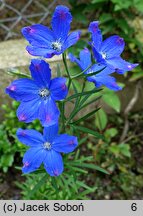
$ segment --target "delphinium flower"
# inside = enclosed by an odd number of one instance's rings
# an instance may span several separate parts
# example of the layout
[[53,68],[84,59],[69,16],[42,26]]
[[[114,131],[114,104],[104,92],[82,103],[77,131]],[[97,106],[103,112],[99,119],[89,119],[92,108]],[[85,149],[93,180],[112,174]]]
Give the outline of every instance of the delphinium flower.
[[[102,87],[100,86],[104,85],[108,88],[112,90],[116,91],[121,89],[121,87],[117,85],[116,81],[117,80],[113,77],[109,75],[114,72],[114,70],[108,67],[104,67],[106,66],[102,64],[95,64],[90,67],[91,63],[92,64],[91,58],[91,54],[89,50],[86,48],[80,52],[79,59],[78,59],[70,53],[69,56],[69,57],[72,62],[76,62],[81,69],[83,71],[87,69],[87,71],[85,71],[85,74],[88,74],[96,72],[98,73],[97,74],[91,76],[87,76],[87,80],[94,83],[97,88]],[[99,74],[98,71],[99,71],[100,71]],[[89,69],[86,68],[88,68],[89,66]]]
[[65,51],[66,49],[75,44],[78,40],[80,36],[80,31],[73,32],[69,34],[68,34],[70,30],[70,24],[72,20],[72,18],[71,14],[66,6],[59,5],[56,8],[53,15],[51,24],[52,28],[52,29],[40,24],[36,24],[31,26],[25,27],[22,29],[22,33],[26,39],[27,39],[30,44],[31,45],[26,47],[28,48],[26,48],[29,53],[30,54],[34,56],[41,56],[46,58],[50,58],[55,55],[59,55]]
[[92,47],[94,55],[97,61],[98,62],[110,67],[110,68],[115,70],[117,73],[122,74],[126,72],[131,70],[137,66],[139,65],[137,64],[133,64],[122,59],[121,56],[120,56],[124,49],[125,45],[124,39],[116,35],[111,36],[103,41],[102,40],[102,36],[101,31],[98,26],[99,21],[94,21],[90,23],[89,27],[89,31],[91,34],[91,36],[92,42],[90,43]]
[[34,171],[38,169],[42,163],[44,163],[44,167],[48,173],[52,176],[56,176],[60,175],[63,171],[63,164],[62,157],[60,153],[69,153],[73,151],[77,146],[78,145],[77,138],[74,136],[69,135],[65,134],[58,135],[58,125],[57,124],[47,127],[45,127],[43,131],[43,135],[37,131],[32,129],[28,130],[18,129],[17,134],[19,141],[26,145],[30,147],[25,154],[23,160],[23,167],[22,169],[23,173],[29,173]]
[[8,95],[21,103],[17,110],[17,114],[19,121],[22,121],[27,123],[31,122],[36,119],[40,120],[43,126],[48,126],[57,123],[60,114],[56,104],[55,101],[63,100],[66,96],[68,92],[68,90],[65,83],[66,83],[66,79],[61,77],[57,78],[53,78],[51,81],[51,71],[49,67],[49,64],[47,63],[43,60],[33,59],[31,62],[30,68],[32,79],[26,78],[22,78],[14,81],[6,88],[6,92]]

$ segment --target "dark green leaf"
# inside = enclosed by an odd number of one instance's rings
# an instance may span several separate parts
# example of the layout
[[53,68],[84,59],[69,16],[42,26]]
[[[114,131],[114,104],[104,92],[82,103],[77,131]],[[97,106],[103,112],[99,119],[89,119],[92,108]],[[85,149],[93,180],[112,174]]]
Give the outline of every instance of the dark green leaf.
[[97,132],[90,129],[86,128],[82,126],[72,125],[74,128],[81,131],[92,135],[98,138],[99,139],[104,139],[103,135],[102,135]]
[[97,170],[106,174],[109,174],[108,171],[107,171],[104,169],[96,165],[92,164],[84,163],[80,163],[72,162],[69,164],[72,164],[74,166],[87,168],[95,170]]
[[95,121],[95,125],[100,129],[98,130],[102,130],[105,129],[105,128],[107,124],[108,119],[107,121],[107,115],[103,109],[100,109],[96,115]]
[[82,117],[76,121],[75,121],[71,124],[76,124],[80,122],[85,120],[90,117],[97,112],[100,108],[100,107],[95,110]]

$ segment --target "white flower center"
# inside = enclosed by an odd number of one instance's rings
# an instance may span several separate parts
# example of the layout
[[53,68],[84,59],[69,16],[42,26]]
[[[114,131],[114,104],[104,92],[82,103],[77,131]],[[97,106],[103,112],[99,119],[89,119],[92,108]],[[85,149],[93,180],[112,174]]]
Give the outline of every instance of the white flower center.
[[39,92],[40,97],[44,98],[48,96],[49,96],[50,93],[48,89],[44,88],[46,89],[41,89]]
[[102,52],[101,54],[103,59],[106,59],[107,55],[105,52]]
[[94,71],[93,70],[89,70],[88,73],[89,74],[94,73]]
[[43,145],[43,148],[47,150],[50,150],[51,148],[51,144],[49,142],[45,142]]
[[62,44],[58,41],[54,41],[56,42],[52,42],[52,48],[55,50],[59,52],[60,51],[61,51]]

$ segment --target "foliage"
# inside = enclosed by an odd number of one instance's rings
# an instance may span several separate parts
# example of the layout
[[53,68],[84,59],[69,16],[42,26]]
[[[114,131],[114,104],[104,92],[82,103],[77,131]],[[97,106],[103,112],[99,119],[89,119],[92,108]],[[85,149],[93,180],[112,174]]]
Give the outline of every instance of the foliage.
[[[23,156],[23,152],[26,148],[17,140],[16,135],[17,127],[20,127],[25,128],[25,124],[21,122],[19,122],[16,116],[16,110],[18,107],[19,103],[15,101],[13,101],[11,105],[11,107],[4,104],[3,103],[2,108],[5,112],[4,115],[4,119],[1,124],[0,127],[0,152],[1,156],[0,161],[0,168],[3,169],[4,172],[7,172],[9,167],[13,166],[14,161],[17,151],[21,157]],[[38,121],[34,121],[31,125],[29,123],[28,127],[29,129],[34,128],[38,129],[36,130],[41,130],[41,127],[39,122]]]

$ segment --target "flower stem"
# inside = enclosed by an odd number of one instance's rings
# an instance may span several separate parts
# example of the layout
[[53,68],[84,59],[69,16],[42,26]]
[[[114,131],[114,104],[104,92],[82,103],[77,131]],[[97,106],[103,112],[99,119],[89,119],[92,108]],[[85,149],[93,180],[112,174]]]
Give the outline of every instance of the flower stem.
[[61,117],[62,125],[61,132],[63,132],[64,134],[65,130],[65,118],[66,120],[64,113],[65,105],[64,101],[60,101],[59,104],[60,111],[61,113]]
[[91,66],[91,65],[84,70],[78,74],[76,75],[71,76],[71,80],[72,79],[82,76]]
[[63,53],[62,55],[63,59],[63,62],[68,76],[69,80],[68,85],[68,90],[70,87],[71,83],[72,79],[71,79],[70,75],[67,64],[66,57],[66,53]]

